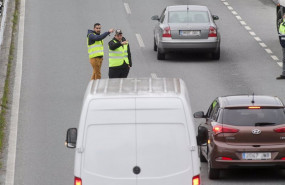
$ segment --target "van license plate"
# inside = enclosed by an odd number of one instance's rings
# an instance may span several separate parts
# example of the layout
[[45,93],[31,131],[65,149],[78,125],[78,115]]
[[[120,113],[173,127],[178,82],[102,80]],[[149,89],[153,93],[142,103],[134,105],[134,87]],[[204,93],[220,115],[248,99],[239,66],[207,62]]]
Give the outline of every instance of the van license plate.
[[198,30],[194,30],[188,31],[180,30],[180,35],[185,36],[200,36],[200,31]]
[[266,160],[271,159],[271,153],[269,152],[265,152],[267,153],[242,153],[242,158],[248,160]]

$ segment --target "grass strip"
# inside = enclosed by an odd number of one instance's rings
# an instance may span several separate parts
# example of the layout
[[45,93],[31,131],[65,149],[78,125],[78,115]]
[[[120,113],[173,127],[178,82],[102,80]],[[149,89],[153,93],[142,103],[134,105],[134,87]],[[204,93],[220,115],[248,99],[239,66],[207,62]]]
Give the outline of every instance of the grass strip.
[[3,94],[1,105],[2,108],[0,114],[0,150],[2,153],[3,147],[5,133],[6,121],[6,114],[8,109],[9,97],[10,87],[11,77],[11,73],[12,63],[14,59],[15,42],[15,38],[14,35],[17,31],[17,30],[19,15],[20,0],[15,0],[15,11],[14,11],[12,23],[13,23],[12,30],[12,35],[9,53],[8,61],[7,70]]

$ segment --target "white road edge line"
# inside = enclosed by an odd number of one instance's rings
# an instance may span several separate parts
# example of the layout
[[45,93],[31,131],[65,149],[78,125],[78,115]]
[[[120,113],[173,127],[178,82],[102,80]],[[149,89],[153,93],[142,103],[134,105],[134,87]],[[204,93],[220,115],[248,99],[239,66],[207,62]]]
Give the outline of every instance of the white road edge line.
[[273,55],[271,55],[272,59],[276,61],[278,61],[279,60],[277,56]]
[[140,46],[141,47],[145,47],[144,43],[140,34],[136,34],[137,39]]
[[262,40],[258,37],[254,37],[255,40],[259,42],[260,41]]
[[151,73],[151,78],[158,78],[156,73]]
[[3,12],[2,16],[3,14],[2,18],[0,32],[0,46],[2,46],[4,34],[4,30],[6,25],[6,21],[7,17],[6,19],[7,15],[6,16],[7,12],[7,9],[9,1],[10,0],[5,0],[4,5],[3,4],[4,8]]
[[243,19],[239,16],[237,16],[235,17],[239,20],[241,20]]
[[249,33],[253,36],[256,36],[255,32],[250,31]]
[[251,30],[252,29],[248,26],[245,26],[246,31],[247,30]]
[[229,10],[233,10],[234,9],[230,6],[227,6]]
[[20,98],[21,85],[22,73],[23,48],[24,38],[24,31],[25,9],[25,0],[22,0],[20,8],[19,25],[17,49],[17,56],[15,74],[14,85],[13,94],[13,98],[11,114],[11,121],[8,145],[8,155],[6,173],[6,180],[5,185],[14,185],[15,168],[16,158],[17,139],[18,123],[19,110]]
[[232,11],[232,14],[237,15],[238,13],[236,11]]
[[267,48],[268,49],[265,49],[268,54],[272,54],[273,53],[272,50],[271,50]]
[[241,21],[239,22],[243,25],[246,25],[246,22],[245,21]]
[[283,67],[283,62],[277,62],[277,64],[281,67]]
[[229,3],[228,2],[224,2],[225,5],[228,6],[229,6]]
[[268,46],[264,43],[259,43],[262,47],[266,48]]
[[127,13],[127,14],[131,14],[131,11],[128,3],[124,3],[125,9]]

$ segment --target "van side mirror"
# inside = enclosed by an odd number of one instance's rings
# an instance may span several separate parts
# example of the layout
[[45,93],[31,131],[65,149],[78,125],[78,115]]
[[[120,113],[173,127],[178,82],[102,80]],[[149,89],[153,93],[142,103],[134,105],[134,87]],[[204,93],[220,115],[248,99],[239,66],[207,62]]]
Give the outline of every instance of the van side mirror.
[[69,128],[67,131],[66,139],[65,144],[67,148],[76,148],[77,134],[77,129],[75,128]]
[[208,137],[208,129],[206,127],[200,126],[198,128],[197,144],[197,145],[201,146],[203,144],[207,143]]
[[151,17],[151,20],[155,20],[159,21],[160,19],[158,15],[155,15]]
[[202,111],[198,111],[200,112],[196,112],[193,114],[194,118],[205,118],[204,112]]
[[212,16],[213,20],[219,20],[219,17],[215,15]]

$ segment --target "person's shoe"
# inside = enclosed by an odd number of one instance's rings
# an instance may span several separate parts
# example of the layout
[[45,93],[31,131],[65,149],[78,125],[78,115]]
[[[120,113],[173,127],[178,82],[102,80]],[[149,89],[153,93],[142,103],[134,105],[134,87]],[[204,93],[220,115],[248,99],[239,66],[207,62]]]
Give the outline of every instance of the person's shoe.
[[276,80],[285,79],[285,76],[283,75],[278,76],[280,77],[276,77]]

